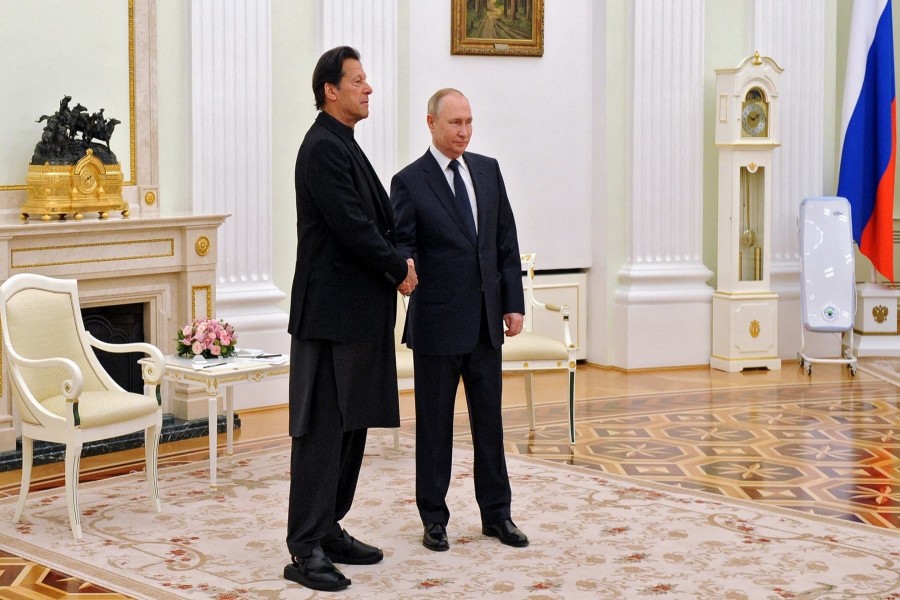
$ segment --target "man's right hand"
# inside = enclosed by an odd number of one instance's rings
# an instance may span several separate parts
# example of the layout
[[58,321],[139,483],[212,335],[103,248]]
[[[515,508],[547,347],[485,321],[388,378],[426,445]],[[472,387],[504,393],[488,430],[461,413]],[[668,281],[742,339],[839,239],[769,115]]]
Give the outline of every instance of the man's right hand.
[[410,296],[418,283],[417,275],[415,269],[413,258],[407,258],[408,272],[405,279],[397,288],[399,292],[406,296]]

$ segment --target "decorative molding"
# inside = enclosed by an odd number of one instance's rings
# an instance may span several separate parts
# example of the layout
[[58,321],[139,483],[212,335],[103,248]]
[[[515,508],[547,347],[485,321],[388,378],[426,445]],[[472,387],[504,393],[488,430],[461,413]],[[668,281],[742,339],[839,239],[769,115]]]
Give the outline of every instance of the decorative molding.
[[194,247],[195,251],[198,256],[206,256],[210,250],[211,244],[209,239],[205,236],[200,236],[196,241]]
[[191,287],[191,319],[192,321],[198,318],[197,313],[197,297],[198,293],[205,293],[206,301],[206,309],[205,318],[209,319],[213,317],[212,298],[212,285],[197,285]]
[[128,0],[128,60],[130,139],[130,180],[123,182],[123,185],[134,185],[138,179],[137,168],[137,136],[135,96],[135,51],[136,47],[135,40],[135,9],[133,0]]
[[[18,248],[11,249],[9,255],[9,269],[20,269],[92,263],[121,261],[171,257],[175,255],[175,243],[174,238],[159,238],[157,239],[141,239],[106,242],[99,242],[53,246]],[[102,248],[111,247],[124,250],[132,250],[132,252],[113,256],[96,256],[66,260],[55,260],[60,251],[73,250],[87,248]],[[16,263],[16,257],[29,253],[50,253],[53,258],[48,262]],[[135,252],[141,248],[156,244],[160,247],[154,252],[139,254]]]

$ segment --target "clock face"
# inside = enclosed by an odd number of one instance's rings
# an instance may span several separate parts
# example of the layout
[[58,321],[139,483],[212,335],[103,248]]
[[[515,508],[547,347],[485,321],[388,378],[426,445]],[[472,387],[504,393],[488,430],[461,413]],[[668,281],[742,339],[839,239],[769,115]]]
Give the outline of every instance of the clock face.
[[80,194],[90,194],[94,192],[98,186],[98,178],[99,172],[94,165],[89,164],[77,175],[76,186]]
[[741,122],[743,131],[747,136],[756,137],[765,137],[766,133],[767,117],[765,109],[761,103],[754,102],[750,102],[745,104],[741,114]]

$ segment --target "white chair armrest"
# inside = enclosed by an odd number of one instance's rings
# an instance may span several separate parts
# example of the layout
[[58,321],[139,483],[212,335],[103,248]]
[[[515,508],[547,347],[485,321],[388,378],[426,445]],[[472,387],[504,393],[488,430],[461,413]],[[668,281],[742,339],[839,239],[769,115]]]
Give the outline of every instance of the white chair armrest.
[[569,351],[571,356],[574,351],[574,345],[572,339],[570,328],[569,309],[568,305],[561,305],[561,311],[563,318],[564,342],[568,351]]
[[[55,357],[40,359],[30,359],[23,357],[14,351],[11,347],[6,346],[8,360],[16,367],[41,368],[59,368],[67,372],[68,378],[64,378],[61,383],[61,393],[66,401],[66,418],[67,427],[77,427],[81,424],[78,412],[78,401],[82,394],[84,385],[84,380],[82,372],[75,362],[67,358],[61,357]],[[19,389],[22,394],[28,397],[28,401],[34,405],[40,406],[27,387],[20,384]],[[51,416],[41,407],[41,412]]]
[[67,372],[69,378],[62,381],[61,392],[68,402],[77,402],[83,390],[84,382],[83,374],[75,362],[67,358],[61,357],[55,357],[39,359],[31,359],[23,357],[14,351],[11,347],[6,346],[7,358],[16,366],[34,368],[60,368]]
[[569,322],[569,309],[568,305],[560,305],[552,303],[544,303],[540,302],[534,297],[533,288],[529,288],[531,292],[529,300],[533,306],[549,311],[561,313],[563,321],[563,340],[566,347],[570,351],[574,350],[574,346],[572,339]]
[[138,361],[142,367],[142,377],[146,384],[155,385],[160,383],[165,370],[165,361],[162,352],[154,345],[143,342],[121,343],[113,344],[98,339],[86,331],[85,334],[89,343],[94,347],[112,353],[121,353],[140,352],[149,356]]

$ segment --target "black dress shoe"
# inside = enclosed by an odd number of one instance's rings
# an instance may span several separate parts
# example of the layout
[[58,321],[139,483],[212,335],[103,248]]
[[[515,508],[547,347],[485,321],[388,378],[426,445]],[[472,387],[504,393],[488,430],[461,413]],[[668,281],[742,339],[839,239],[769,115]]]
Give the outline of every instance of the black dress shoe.
[[526,547],[529,543],[527,536],[520,530],[516,526],[511,520],[507,519],[497,523],[491,524],[483,524],[482,531],[483,534],[491,537],[497,537],[503,544],[516,547]]
[[434,551],[445,551],[449,549],[449,543],[446,532],[446,528],[443,524],[437,523],[425,524],[423,540],[423,545],[427,548]]
[[345,577],[326,556],[324,552],[320,547],[316,547],[308,557],[292,557],[292,564],[286,565],[284,569],[284,578],[314,590],[325,591],[336,591],[346,588],[351,584],[351,580]]
[[368,565],[380,562],[383,558],[383,553],[380,549],[362,542],[349,535],[346,531],[342,530],[342,535],[332,540],[321,540],[321,546],[325,554],[332,562],[355,565]]

